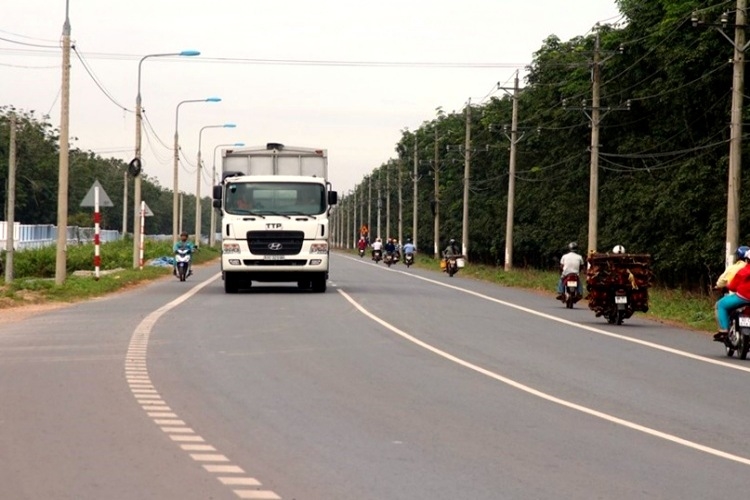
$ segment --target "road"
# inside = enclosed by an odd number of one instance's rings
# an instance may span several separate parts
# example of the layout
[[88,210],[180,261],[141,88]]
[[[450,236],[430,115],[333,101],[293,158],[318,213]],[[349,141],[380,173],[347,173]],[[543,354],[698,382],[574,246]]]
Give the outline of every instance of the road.
[[186,284],[169,278],[122,294],[37,314],[25,320],[0,324],[0,498],[17,499],[388,499],[733,498],[750,486],[749,362],[726,358],[721,347],[706,335],[632,317],[621,326],[609,325],[586,308],[566,309],[549,294],[540,294],[398,265],[389,269],[357,257],[335,254],[327,294],[315,294],[284,285],[258,286],[237,295],[225,295],[216,265],[201,267]]

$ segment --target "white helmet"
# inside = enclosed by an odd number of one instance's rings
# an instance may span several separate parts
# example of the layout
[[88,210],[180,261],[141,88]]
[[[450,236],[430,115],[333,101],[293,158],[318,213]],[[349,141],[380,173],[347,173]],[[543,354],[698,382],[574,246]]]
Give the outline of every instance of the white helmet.
[[621,245],[617,245],[613,248],[612,253],[617,254],[624,254],[625,252],[625,248]]

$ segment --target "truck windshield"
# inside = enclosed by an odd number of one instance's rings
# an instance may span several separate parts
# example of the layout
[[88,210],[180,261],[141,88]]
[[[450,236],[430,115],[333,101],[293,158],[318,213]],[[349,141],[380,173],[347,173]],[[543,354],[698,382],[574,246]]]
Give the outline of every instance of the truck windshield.
[[326,190],[324,184],[306,183],[275,183],[231,182],[226,185],[224,203],[225,211],[230,214],[241,215],[318,215],[324,213],[327,207]]

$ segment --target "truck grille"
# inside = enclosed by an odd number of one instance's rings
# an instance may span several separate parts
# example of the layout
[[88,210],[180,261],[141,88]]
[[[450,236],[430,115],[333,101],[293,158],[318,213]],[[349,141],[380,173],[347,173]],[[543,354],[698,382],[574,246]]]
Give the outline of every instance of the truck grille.
[[257,255],[296,255],[300,253],[304,239],[304,233],[301,231],[247,231],[247,237],[248,245],[252,254]]

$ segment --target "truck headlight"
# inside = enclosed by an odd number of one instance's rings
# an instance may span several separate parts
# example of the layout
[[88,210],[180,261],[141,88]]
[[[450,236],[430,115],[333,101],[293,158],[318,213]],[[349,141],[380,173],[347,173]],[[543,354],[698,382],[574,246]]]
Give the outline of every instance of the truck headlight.
[[327,254],[328,252],[328,244],[326,243],[312,243],[310,247],[310,253],[313,254]]
[[223,246],[223,253],[227,254],[234,253],[240,253],[240,245],[236,243],[224,243]]

